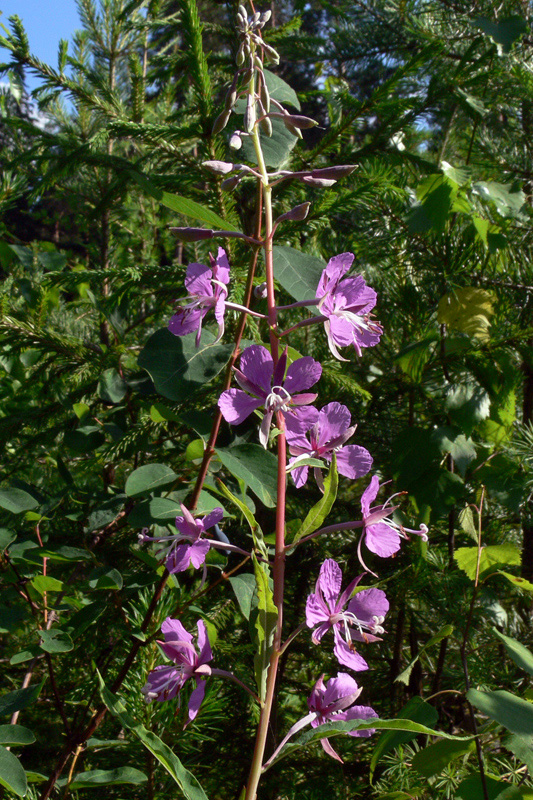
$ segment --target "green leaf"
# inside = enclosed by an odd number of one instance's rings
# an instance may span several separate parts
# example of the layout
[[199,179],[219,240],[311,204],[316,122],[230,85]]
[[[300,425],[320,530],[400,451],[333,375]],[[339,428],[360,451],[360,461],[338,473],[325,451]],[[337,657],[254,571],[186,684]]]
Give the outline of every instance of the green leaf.
[[35,737],[32,731],[25,727],[13,724],[14,725],[0,725],[0,744],[5,745],[24,745],[31,744],[36,741]]
[[[282,749],[272,764],[276,763],[282,758],[300,748],[318,741],[323,738],[329,738],[345,734],[354,730],[380,730],[387,731],[379,738],[376,749],[380,742],[388,737],[399,741],[391,747],[395,747],[403,742],[410,741],[420,734],[437,735],[449,740],[460,741],[470,741],[473,737],[456,737],[447,734],[439,733],[424,724],[399,718],[390,720],[373,719],[367,720],[355,720],[326,723],[304,733],[287,743]],[[435,722],[438,718],[438,713],[433,709]],[[412,698],[418,700],[423,703],[419,698]]]
[[98,590],[118,590],[122,589],[123,583],[123,579],[121,573],[117,570],[113,568],[109,568],[104,566],[96,569],[91,572],[88,577],[88,584],[90,588]]
[[241,611],[245,619],[249,619],[252,607],[252,602],[256,588],[256,581],[255,576],[249,573],[242,573],[242,574],[230,577],[229,579]]
[[127,479],[125,489],[126,494],[131,497],[135,497],[172,484],[177,480],[177,475],[171,468],[163,464],[154,463],[142,466],[132,472]]
[[493,628],[493,632],[498,636],[503,643],[508,654],[517,666],[523,669],[531,675],[533,675],[533,655],[526,647],[516,640],[503,634],[495,628]]
[[471,689],[466,694],[468,701],[487,716],[505,727],[512,733],[527,737],[533,737],[533,704],[506,691],[501,690],[488,692]]
[[39,633],[41,649],[51,654],[58,653],[68,652],[72,650],[74,646],[70,636],[62,630],[56,628],[52,628],[48,630],[40,630]]
[[424,368],[432,356],[436,346],[437,337],[435,333],[419,341],[408,344],[399,351],[395,359],[404,373],[415,383],[420,383],[422,379]]
[[467,436],[471,434],[476,425],[489,416],[491,403],[489,394],[480,386],[473,382],[463,383],[455,383],[449,389],[446,395],[446,408],[453,423],[457,424]]
[[257,632],[256,643],[257,650],[254,660],[254,670],[259,697],[263,701],[266,695],[266,685],[273,640],[277,622],[278,611],[273,601],[273,595],[269,583],[269,575],[266,566],[259,562],[253,555],[255,578],[257,589],[258,603],[254,613],[254,626]]
[[519,16],[513,15],[495,22],[485,17],[478,17],[474,19],[472,24],[481,29],[484,34],[492,39],[497,47],[497,51],[499,55],[508,54],[511,50],[513,44],[529,29],[526,20]]
[[510,573],[500,570],[498,570],[498,574],[503,576],[511,583],[516,587],[526,591],[533,592],[533,584],[520,576],[514,575]]
[[396,682],[400,682],[406,685],[408,684],[413,667],[421,656],[426,651],[435,644],[439,642],[453,633],[453,625],[444,625],[434,636],[433,635],[419,651],[414,659],[410,663],[395,679]]
[[[485,800],[485,795],[482,782],[479,773],[474,773],[460,783],[456,790],[455,797],[459,800]],[[517,789],[519,794],[513,796],[518,800],[521,796],[518,787],[511,786],[506,782],[502,782],[485,775],[485,781],[487,788],[488,800],[496,800],[504,788]]]
[[[284,166],[291,152],[298,140],[298,138],[288,131],[283,122],[278,119],[271,119],[272,134],[269,138],[261,129],[259,134],[264,160],[267,167],[271,167],[278,170]],[[242,149],[243,159],[257,165],[257,158],[253,142],[250,136],[243,139]]]
[[[482,578],[491,572],[495,572],[499,566],[507,566],[520,564],[520,552],[514,545],[508,544],[483,547],[481,549],[479,573]],[[454,558],[460,569],[464,571],[471,580],[475,580],[478,548],[476,547],[471,547],[467,548],[460,548],[455,551]]]
[[490,181],[473,183],[472,191],[483,199],[492,202],[501,216],[518,218],[522,216],[521,210],[527,200],[519,184],[502,184]]
[[104,683],[98,672],[101,698],[108,709],[121,722],[122,726],[130,730],[139,738],[142,743],[157,759],[177,783],[187,800],[208,800],[207,796],[196,779],[183,765],[179,759],[167,745],[162,742],[160,738],[136,721],[127,711],[121,700],[111,693]]
[[409,727],[401,729],[401,724],[418,726],[433,725],[438,721],[438,713],[434,708],[416,695],[401,709],[395,720],[390,721],[398,724],[397,730],[406,731],[396,733],[393,726],[385,733],[381,735],[376,744],[370,764],[370,778],[371,782],[376,765],[382,756],[402,744],[410,741],[418,735]]
[[191,394],[204,388],[206,384],[213,380],[226,365],[233,350],[233,344],[214,344],[215,336],[206,329],[203,330],[200,346],[196,348],[194,334],[183,337],[175,336],[166,329],[162,329],[155,332],[148,340],[138,359],[139,366],[145,369],[150,375],[158,392],[169,399],[177,402],[188,403]]
[[336,498],[338,486],[338,474],[336,466],[336,457],[333,453],[330,469],[324,481],[324,493],[320,499],[310,510],[304,520],[300,528],[295,535],[291,543],[293,545],[305,536],[310,534],[319,529],[324,521],[328,516]]
[[197,202],[184,197],[166,192],[154,185],[147,177],[131,170],[130,174],[137,184],[149,195],[165,206],[176,212],[189,217],[206,223],[211,227],[217,229],[237,231],[235,226],[222,218],[214,212]]
[[509,750],[528,767],[530,774],[533,774],[533,739],[530,737],[525,738],[514,734],[505,740],[505,748]]
[[252,512],[248,506],[231,492],[219,478],[217,481],[218,485],[223,493],[240,511],[248,523],[251,531],[254,544],[254,546],[259,548],[263,555],[266,555],[266,547],[264,543],[263,533]]
[[475,749],[475,743],[471,742],[442,740],[436,743],[432,744],[417,752],[413,758],[412,765],[415,770],[424,777],[429,778],[442,772],[451,761],[456,759]]
[[320,258],[307,254],[288,246],[274,246],[273,251],[274,274],[275,278],[285,290],[289,294],[297,301],[310,300],[315,297],[317,286],[323,271],[326,267],[326,263]]
[[92,625],[93,625],[106,609],[107,605],[102,599],[88,604],[81,608],[69,618],[68,622],[64,623],[64,626],[72,637],[75,639],[79,636]]
[[217,448],[216,453],[222,463],[231,474],[244,482],[247,487],[268,507],[275,507],[277,495],[277,460],[274,454],[255,444],[245,444],[234,446],[230,448]]
[[105,436],[100,426],[94,425],[85,425],[73,430],[69,430],[65,431],[63,439],[65,445],[76,453],[83,454],[89,453],[96,449],[100,446],[105,443]]
[[30,494],[22,489],[13,487],[5,487],[0,489],[0,507],[14,514],[19,514],[37,508],[39,504],[38,500]]
[[115,368],[109,368],[103,372],[99,379],[97,391],[100,398],[105,402],[111,404],[118,404],[123,400],[127,392],[128,386]]
[[494,314],[493,304],[494,296],[488,291],[473,287],[463,287],[457,289],[452,293],[446,295],[439,300],[437,315],[438,322],[482,341],[489,340],[490,317]]
[[263,70],[270,97],[276,100],[283,105],[290,105],[298,110],[302,109],[297,95],[292,87],[276,74],[267,69]]
[[469,535],[474,541],[478,542],[478,533],[475,524],[472,510],[470,506],[465,506],[460,512],[458,516],[458,522],[463,531]]
[[[76,774],[70,785],[71,790],[94,787],[127,784],[140,785],[147,782],[148,779],[146,775],[138,769],[130,767],[120,767],[110,770],[92,770]],[[66,785],[68,779],[63,779],[63,781],[58,781],[58,786]]]
[[37,575],[32,579],[31,584],[38,593],[42,595],[46,592],[55,592],[62,591],[64,586],[63,582],[49,576]]
[[410,212],[407,218],[407,225],[410,233],[425,233],[433,229],[436,233],[443,233],[448,219],[452,210],[452,204],[457,192],[457,185],[443,174],[438,174],[427,177],[418,187],[416,191],[419,202]]
[[18,759],[13,753],[0,746],[0,784],[21,798],[26,795],[28,787],[25,772]]
[[44,685],[44,681],[40,684],[31,686],[10,692],[0,696],[0,715],[11,715],[16,711],[24,709],[36,701]]
[[4,551],[17,539],[17,534],[13,531],[7,528],[2,527],[0,530],[0,552]]

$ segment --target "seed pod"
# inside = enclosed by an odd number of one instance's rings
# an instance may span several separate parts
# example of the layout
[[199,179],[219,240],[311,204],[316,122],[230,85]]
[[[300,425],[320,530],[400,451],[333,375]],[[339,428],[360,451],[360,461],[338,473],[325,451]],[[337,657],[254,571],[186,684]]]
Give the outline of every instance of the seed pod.
[[326,188],[331,186],[335,184],[336,180],[331,179],[319,178],[314,178],[310,176],[305,176],[299,179],[308,185],[313,186],[319,188]]
[[194,228],[188,227],[184,228],[176,227],[172,227],[168,229],[179,239],[186,242],[194,242],[213,238],[214,233],[213,229]]
[[324,178],[337,180],[352,173],[357,167],[357,165],[341,165],[317,169],[311,171],[311,177],[316,178]]
[[239,131],[235,131],[230,138],[229,143],[230,148],[235,150],[239,150],[242,146],[242,140]]
[[262,131],[267,135],[265,136],[271,137],[273,132],[271,120],[266,116],[261,118],[260,123],[259,123]]
[[231,112],[226,110],[220,114],[216,119],[213,126],[212,134],[215,135],[221,132],[226,126],[230,117]]
[[235,165],[231,163],[214,160],[201,162],[204,168],[217,175],[222,174],[222,175],[227,174],[235,170]]
[[255,102],[253,97],[249,96],[247,100],[247,104],[246,109],[244,116],[244,125],[246,132],[250,133],[252,132],[257,119],[255,106]]
[[283,221],[303,221],[307,217],[311,202],[306,202],[299,205],[277,218],[276,225]]

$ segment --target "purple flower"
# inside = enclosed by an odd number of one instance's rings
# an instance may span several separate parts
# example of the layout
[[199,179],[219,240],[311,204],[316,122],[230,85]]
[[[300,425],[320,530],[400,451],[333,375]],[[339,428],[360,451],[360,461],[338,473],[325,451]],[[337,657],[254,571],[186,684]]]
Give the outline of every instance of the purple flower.
[[219,248],[216,260],[210,255],[211,267],[196,263],[189,264],[186,271],[185,285],[189,294],[190,302],[178,309],[176,313],[170,320],[168,326],[171,333],[178,336],[183,336],[196,331],[196,346],[198,346],[201,336],[203,319],[212,307],[218,324],[218,333],[216,341],[220,340],[224,332],[224,322],[225,300],[228,294],[226,286],[229,282],[229,265],[225,250]]
[[[308,700],[308,706],[311,712],[316,712],[316,718],[310,722],[314,728],[326,723],[333,722],[355,720],[366,720],[370,718],[378,718],[376,712],[370,707],[352,705],[362,691],[352,677],[346,673],[338,673],[337,677],[330,679],[325,685],[322,675],[315,685]],[[323,748],[329,755],[342,763],[342,759],[332,747],[328,739],[324,738],[321,742]],[[375,731],[371,729],[357,730],[347,732],[349,736],[360,737],[370,737]]]
[[193,642],[193,637],[178,620],[168,617],[162,624],[161,629],[165,637],[165,642],[157,641],[162,650],[175,664],[157,667],[149,674],[146,685],[141,689],[147,703],[156,700],[160,702],[175,698],[189,678],[194,678],[196,685],[190,696],[188,706],[188,724],[196,717],[205,694],[205,677],[211,674],[211,669],[206,662],[212,661],[212,654],[205,624],[201,619],[197,623],[198,634],[197,638],[198,654]]
[[[179,534],[157,537],[150,537],[143,533],[139,537],[141,541],[152,541],[163,544],[162,548],[158,551],[158,555],[164,554],[166,558],[166,567],[170,573],[176,573],[184,571],[191,565],[197,569],[203,564],[211,545],[208,540],[200,538],[207,530],[220,522],[223,516],[223,509],[219,507],[215,508],[212,512],[203,518],[195,518],[184,505],[180,503],[183,515],[176,517],[175,522]],[[186,541],[185,545],[180,543]]]
[[322,371],[321,365],[310,357],[299,358],[287,367],[287,350],[281,355],[275,368],[272,356],[266,348],[254,344],[242,352],[239,369],[234,368],[236,379],[241,389],[230,389],[222,393],[218,403],[223,416],[231,424],[238,425],[259,407],[264,406],[265,412],[260,428],[259,438],[262,445],[266,448],[273,415],[279,411],[284,412],[287,431],[304,419],[308,419],[312,411],[301,407],[312,403],[316,398],[316,394],[300,392],[313,386],[320,378]]
[[[366,474],[371,468],[373,459],[365,448],[355,445],[343,445],[354,433],[356,426],[350,427],[351,416],[347,407],[337,402],[328,404],[319,411],[313,408],[308,409],[311,423],[306,436],[303,430],[287,432],[289,451],[294,457],[289,464],[297,463],[299,458],[304,457],[322,458],[331,462],[333,452],[336,452],[337,469],[340,474],[352,479],[356,479]],[[292,474],[295,485],[299,488],[306,483],[308,476],[308,466],[293,468]],[[314,474],[319,486],[323,486],[322,476],[320,468],[314,468]]]
[[317,304],[321,314],[325,319],[324,324],[331,352],[337,359],[344,360],[337,348],[354,344],[357,355],[361,356],[361,348],[374,346],[379,342],[383,329],[379,324],[371,320],[370,312],[376,304],[376,292],[368,286],[362,276],[358,276],[341,279],[350,268],[355,256],[348,252],[331,258],[319,281],[316,292]]
[[306,620],[307,626],[314,629],[312,637],[313,643],[317,644],[328,630],[333,629],[335,643],[334,651],[339,663],[356,671],[361,671],[368,668],[366,661],[355,651],[353,640],[370,643],[380,639],[374,635],[384,632],[382,624],[389,608],[389,604],[383,591],[373,588],[360,591],[350,600],[350,596],[363,575],[354,579],[341,594],[342,571],[334,559],[328,559],[322,564],[314,593],[308,596],[306,607]]
[[398,507],[390,505],[391,501],[398,495],[393,495],[386,500],[384,504],[372,507],[369,505],[375,500],[380,488],[379,479],[374,474],[369,485],[365,490],[361,498],[361,503],[363,518],[363,532],[362,536],[368,549],[379,556],[388,558],[400,549],[401,538],[408,539],[408,533],[419,535],[424,541],[428,541],[427,533],[428,529],[423,523],[418,530],[406,528],[392,520],[391,516]]

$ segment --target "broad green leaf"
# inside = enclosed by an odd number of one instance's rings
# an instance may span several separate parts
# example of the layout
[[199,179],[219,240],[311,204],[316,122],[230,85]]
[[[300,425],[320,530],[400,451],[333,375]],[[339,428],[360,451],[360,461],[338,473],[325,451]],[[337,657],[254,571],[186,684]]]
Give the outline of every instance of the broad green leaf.
[[236,231],[238,229],[234,225],[222,218],[214,212],[193,200],[177,195],[162,190],[156,186],[145,176],[131,170],[130,174],[137,184],[149,195],[158,201],[163,205],[180,214],[206,223],[211,227],[216,229]]
[[160,329],[151,336],[139,356],[137,363],[149,373],[158,392],[169,399],[177,402],[188,403],[191,394],[204,388],[206,384],[213,380],[226,365],[233,350],[233,344],[214,344],[215,336],[206,329],[203,330],[200,346],[196,348],[194,334],[183,337],[175,336],[166,329]]
[[196,779],[183,765],[179,759],[167,745],[157,736],[135,720],[127,711],[122,701],[109,691],[98,672],[101,698],[108,709],[121,722],[122,726],[130,730],[139,738],[142,743],[157,759],[177,783],[187,800],[208,800],[207,796]]
[[[389,730],[381,735],[376,744],[370,764],[370,780],[372,781],[373,774],[376,766],[382,756],[402,744],[411,741],[417,734],[412,727],[401,727],[402,724],[416,726],[434,725],[438,719],[438,711],[419,697],[415,696],[398,712],[397,719],[387,722],[397,723],[397,728],[391,725]],[[396,730],[405,732],[394,732]]]
[[505,727],[512,733],[527,737],[533,737],[533,704],[506,691],[501,690],[488,692],[471,689],[466,694],[468,701],[487,716]]
[[493,628],[493,632],[498,636],[503,643],[508,654],[517,666],[523,669],[531,675],[533,675],[533,654],[522,644],[516,640],[503,634],[495,628]]
[[437,233],[443,233],[449,216],[452,210],[452,204],[457,192],[457,185],[443,174],[430,175],[418,186],[416,192],[419,202],[411,211],[407,218],[407,225],[410,233],[423,233],[433,230]]
[[245,619],[249,619],[252,607],[252,602],[256,588],[256,581],[255,576],[249,573],[243,573],[229,578],[232,587],[241,611]]
[[415,770],[424,777],[429,778],[440,773],[451,761],[461,757],[467,753],[475,749],[475,742],[469,742],[444,740],[436,743],[432,744],[417,752],[413,758],[412,765]]
[[14,487],[5,487],[0,489],[0,507],[14,514],[19,514],[37,508],[39,504],[38,500],[30,494],[22,489]]
[[62,562],[83,561],[92,560],[94,557],[90,551],[65,545],[53,549],[47,548],[37,548],[31,552],[31,556],[36,562],[45,557],[50,560],[55,561]]
[[31,744],[36,741],[34,734],[28,728],[14,724],[10,725],[0,725],[0,744],[5,745],[24,745]]
[[244,444],[226,448],[217,448],[216,453],[222,463],[231,474],[244,482],[247,487],[268,507],[275,507],[277,494],[277,460],[274,454],[255,444]]
[[[510,784],[506,781],[498,781],[492,777],[485,775],[485,781],[487,789],[488,800],[533,800],[533,791],[527,787],[520,787]],[[485,795],[482,782],[479,773],[475,773],[460,783],[456,790],[455,798],[458,800],[485,800]]]
[[25,797],[28,788],[26,776],[23,768],[18,758],[4,747],[0,746],[0,785],[1,785],[19,797]]
[[526,591],[533,592],[533,584],[520,576],[516,575],[500,570],[498,570],[498,574],[500,574],[516,587],[522,589]]
[[82,454],[86,454],[91,452],[105,443],[105,436],[100,426],[96,425],[84,425],[76,429],[65,431],[63,439],[65,446],[77,453]]
[[399,365],[403,372],[415,383],[419,383],[422,379],[424,368],[432,356],[436,346],[437,339],[437,335],[430,335],[419,341],[408,344],[401,349],[396,356],[395,360]]
[[509,54],[513,45],[528,29],[528,25],[525,19],[517,15],[513,15],[496,21],[493,21],[486,17],[478,17],[473,20],[472,24],[481,29],[483,33],[491,38],[497,47],[498,55]]
[[317,286],[323,271],[326,267],[326,263],[320,258],[307,254],[288,246],[274,246],[273,251],[274,276],[288,294],[298,301],[311,300],[315,297]]
[[[479,574],[482,578],[499,567],[520,564],[520,552],[514,545],[509,544],[481,547]],[[478,547],[459,548],[455,551],[454,558],[460,569],[464,571],[471,580],[475,580],[478,551]]]
[[490,318],[494,313],[493,305],[494,301],[493,294],[483,289],[472,287],[457,288],[454,292],[442,297],[438,305],[437,318],[439,323],[484,341],[488,340],[489,336]]
[[75,640],[79,636],[92,625],[93,625],[102,614],[106,610],[107,606],[104,600],[99,600],[86,605],[73,614],[67,621],[63,623],[64,627]]
[[527,199],[519,184],[502,184],[490,181],[474,183],[471,191],[485,200],[491,201],[495,206],[500,215],[504,217],[520,217],[522,208]]
[[195,462],[200,463],[204,455],[204,449],[205,451],[204,442],[202,439],[195,439],[189,443],[186,449],[185,456],[186,461]]
[[396,682],[400,682],[406,685],[408,684],[412,670],[414,666],[423,653],[436,644],[453,633],[453,625],[445,625],[432,637],[427,642],[419,651],[414,659],[409,664],[395,679]]
[[472,439],[466,437],[456,429],[449,427],[439,427],[434,430],[432,436],[438,444],[441,453],[449,453],[457,466],[462,476],[464,477],[469,464],[476,458],[476,449]]
[[[130,512],[128,519],[130,524],[134,527],[140,528],[154,524],[173,524],[176,516],[182,515],[180,503],[184,501],[190,489],[173,492],[171,497],[155,497],[140,503]],[[208,513],[218,506],[224,508],[221,503],[204,490],[202,490],[197,505],[198,514]]]
[[276,74],[267,69],[263,70],[268,90],[271,97],[283,105],[290,105],[298,110],[302,109],[297,95],[292,87]]
[[116,569],[103,566],[97,568],[90,573],[88,577],[88,584],[90,588],[98,590],[118,590],[122,589],[123,583],[123,579],[121,573]]
[[474,518],[472,510],[470,506],[465,506],[460,512],[458,516],[458,522],[463,531],[469,535],[474,541],[478,542],[478,531],[474,522]]
[[[127,784],[140,785],[147,782],[148,778],[144,773],[137,769],[132,767],[119,767],[111,770],[91,770],[77,774],[69,785],[71,790],[104,786]],[[57,784],[61,787],[62,783],[60,780]],[[65,785],[68,779],[63,779]]]
[[277,622],[278,611],[273,601],[272,591],[269,584],[269,577],[267,567],[258,561],[254,554],[253,559],[258,601],[257,606],[254,610],[254,626],[257,633],[256,638],[256,646],[257,650],[254,660],[254,670],[259,697],[263,701],[266,695],[266,684],[274,634]]
[[50,576],[38,575],[32,579],[31,584],[38,593],[42,595],[46,592],[58,592],[63,590],[64,583]]
[[48,630],[39,630],[40,645],[41,649],[51,654],[58,653],[68,652],[72,650],[74,646],[70,636],[62,630],[56,628],[52,628]]
[[297,532],[292,540],[291,544],[295,544],[303,537],[310,534],[319,529],[324,521],[327,517],[335,501],[338,487],[338,475],[336,465],[336,457],[333,453],[330,469],[324,481],[324,493],[318,502],[311,508],[303,522],[301,527]]
[[41,684],[37,684],[21,689],[12,691],[0,696],[0,715],[11,715],[16,711],[24,709],[36,701],[44,684],[44,680]]
[[488,392],[480,386],[472,382],[462,384],[458,383],[451,385],[446,395],[446,408],[453,423],[459,426],[467,437],[471,434],[477,423],[487,418],[490,412],[491,402]]
[[17,534],[13,531],[7,528],[2,527],[0,530],[0,552],[4,551],[17,539]]
[[154,463],[142,466],[135,470],[128,476],[125,487],[126,494],[131,497],[135,497],[170,485],[176,481],[177,477],[176,473],[169,467],[163,464]]
[[[409,741],[421,734],[432,735],[455,741],[470,741],[473,737],[456,737],[438,732],[422,723],[399,718],[390,720],[373,719],[369,720],[355,720],[326,723],[304,733],[287,743],[282,749],[272,764],[276,763],[282,758],[300,748],[318,741],[323,738],[330,738],[335,736],[344,735],[353,730],[379,730],[386,731],[378,741],[377,747],[381,741],[388,737],[398,742],[391,747],[395,747],[404,742]],[[434,714],[434,721],[438,720],[438,714],[433,708]]]
[[[259,135],[264,159],[266,166],[276,169],[282,168],[286,163],[291,152],[298,140],[298,138],[288,131],[283,122],[278,119],[272,119],[272,134],[269,138],[261,129]],[[242,151],[243,159],[257,165],[257,158],[254,145],[251,137],[243,138]]]
[[13,655],[9,661],[10,665],[15,665],[26,662],[34,658],[39,655],[41,655],[39,647],[35,646],[30,649],[22,651]]
[[505,748],[511,752],[527,766],[530,774],[533,774],[533,737],[522,737],[514,734],[505,740]]
[[102,373],[99,380],[97,389],[98,395],[105,403],[114,404],[120,403],[125,397],[128,387],[127,385],[115,368],[109,368]]

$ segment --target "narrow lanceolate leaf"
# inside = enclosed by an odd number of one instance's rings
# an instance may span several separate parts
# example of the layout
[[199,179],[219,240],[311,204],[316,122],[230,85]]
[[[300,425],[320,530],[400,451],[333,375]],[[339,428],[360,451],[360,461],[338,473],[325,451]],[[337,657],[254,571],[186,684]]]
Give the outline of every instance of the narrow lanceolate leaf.
[[190,199],[164,191],[153,184],[147,177],[131,170],[130,174],[133,179],[146,193],[158,201],[163,205],[178,213],[206,223],[216,229],[237,231],[237,228],[228,221],[224,219],[214,212],[202,205]]
[[428,641],[420,650],[414,659],[409,664],[395,679],[396,682],[400,682],[406,685],[409,683],[410,676],[414,666],[422,654],[428,649],[445,638],[451,635],[453,631],[453,625],[445,625],[432,637]]
[[413,758],[412,765],[415,770],[424,777],[429,778],[441,773],[450,762],[461,757],[475,748],[475,742],[469,741],[442,740],[423,749],[416,753]]
[[256,520],[254,515],[245,503],[233,494],[225,484],[220,480],[218,480],[218,485],[223,493],[240,511],[248,523],[251,531],[254,544],[254,547],[260,550],[262,554],[266,556],[266,546],[264,542],[263,534],[262,530]]
[[523,669],[531,675],[533,675],[533,655],[526,647],[516,640],[503,634],[495,628],[493,628],[493,632],[501,639],[508,654],[517,666]]
[[[394,722],[410,725],[435,725],[438,719],[438,711],[420,698],[415,696],[400,710]],[[415,738],[416,734],[411,727],[397,728],[390,727],[380,737],[375,746],[370,765],[370,781],[372,779],[375,768],[380,758],[386,753],[394,749],[398,746]],[[368,726],[377,729],[377,725]],[[446,735],[442,738],[451,738]]]
[[512,733],[529,737],[533,736],[533,705],[527,701],[505,691],[495,691],[487,692],[471,689],[466,694],[468,701],[487,716],[504,726]]
[[28,790],[26,775],[24,770],[18,758],[4,747],[0,746],[0,785],[12,792],[19,797],[24,797]]
[[105,685],[98,672],[102,700],[108,709],[121,723],[124,727],[132,731],[142,743],[157,759],[177,783],[187,800],[208,800],[207,796],[197,780],[184,766],[172,750],[157,736],[135,720],[127,711],[122,701],[113,694]]
[[267,567],[260,563],[254,556],[254,568],[257,587],[258,603],[252,617],[257,632],[256,641],[257,650],[254,660],[254,669],[259,697],[264,700],[266,693],[266,683],[274,633],[276,627],[278,612],[273,600],[273,595],[269,583],[269,577]]
[[274,454],[255,444],[244,444],[226,448],[218,448],[216,452],[221,461],[228,471],[237,478],[243,481],[266,506],[272,508],[276,505],[277,489],[277,460]]
[[320,527],[328,515],[335,501],[338,487],[338,475],[336,465],[336,456],[333,454],[331,465],[327,476],[324,481],[324,493],[320,500],[310,509],[300,528],[295,535],[291,544],[295,544],[303,537],[312,533]]
[[458,737],[438,732],[420,723],[404,719],[396,719],[388,720],[372,719],[370,720],[355,720],[327,723],[306,732],[288,742],[280,751],[275,760],[271,761],[270,767],[282,758],[300,748],[316,742],[322,739],[346,734],[355,730],[379,730],[391,732],[400,732],[407,733],[410,740],[420,734],[433,735],[459,742],[471,741],[472,737]]

